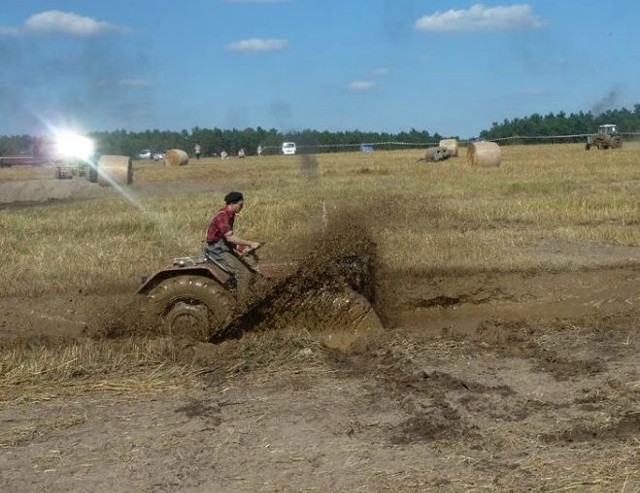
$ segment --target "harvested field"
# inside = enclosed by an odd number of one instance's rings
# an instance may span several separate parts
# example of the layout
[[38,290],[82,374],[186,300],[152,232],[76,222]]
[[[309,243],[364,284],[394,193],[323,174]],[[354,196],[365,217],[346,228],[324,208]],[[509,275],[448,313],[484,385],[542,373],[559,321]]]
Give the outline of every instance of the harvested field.
[[[114,190],[85,184],[67,196],[14,201],[1,207],[2,247],[6,263],[0,282],[0,491],[134,491],[245,492],[334,491],[354,492],[477,491],[640,491],[640,234],[638,230],[640,177],[634,149],[586,154],[579,145],[503,147],[500,168],[471,168],[463,158],[452,158],[434,168],[416,165],[420,150],[313,156],[315,173],[306,173],[307,161],[279,157],[245,158],[241,166],[205,160],[182,168],[135,163],[136,180],[124,199]],[[313,252],[333,252],[322,240],[324,228],[342,232],[345,244],[362,251],[354,235],[375,241],[372,300],[383,326],[357,331],[345,321],[316,312],[312,302],[295,305],[298,287],[293,279],[285,303],[269,300],[270,315],[252,328],[246,319],[241,334],[216,345],[128,332],[132,295],[140,279],[176,256],[197,252],[211,212],[230,189],[243,190],[248,203],[237,225],[244,236],[268,241],[261,254],[265,262],[294,262]],[[0,185],[48,177],[1,174]]]

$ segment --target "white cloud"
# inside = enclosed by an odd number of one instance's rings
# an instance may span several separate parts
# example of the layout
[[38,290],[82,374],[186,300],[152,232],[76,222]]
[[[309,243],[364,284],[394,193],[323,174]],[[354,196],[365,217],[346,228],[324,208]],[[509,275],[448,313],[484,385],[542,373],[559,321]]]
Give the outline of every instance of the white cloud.
[[119,80],[118,84],[122,86],[135,87],[147,87],[151,85],[150,82],[144,79],[122,79],[120,80]]
[[19,34],[19,30],[18,29],[6,26],[0,26],[0,36],[15,36]]
[[285,49],[288,45],[288,41],[285,39],[268,39],[252,38],[231,43],[227,45],[227,51],[248,52],[262,52],[275,51]]
[[486,7],[481,4],[476,4],[467,10],[449,10],[445,12],[437,12],[431,15],[424,16],[415,21],[414,28],[420,31],[454,32],[467,31],[539,28],[544,24],[541,19],[533,13],[531,6],[527,4],[522,4],[507,6]]
[[347,86],[349,90],[356,91],[366,91],[375,88],[375,83],[371,81],[366,81],[360,80],[358,81],[354,81],[349,84]]
[[24,25],[24,29],[29,32],[43,34],[64,34],[74,36],[93,36],[115,31],[122,30],[107,22],[102,21],[68,12],[64,12],[56,10],[50,10],[33,15],[26,20]]

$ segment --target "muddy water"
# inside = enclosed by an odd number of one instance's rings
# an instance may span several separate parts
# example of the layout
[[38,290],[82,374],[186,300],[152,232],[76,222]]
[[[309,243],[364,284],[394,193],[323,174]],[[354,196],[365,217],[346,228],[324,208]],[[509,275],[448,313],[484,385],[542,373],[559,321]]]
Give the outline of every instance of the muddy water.
[[489,321],[504,323],[523,321],[550,321],[580,319],[630,312],[640,307],[640,272],[635,266],[563,272],[482,273],[442,277],[403,279],[401,284],[390,281],[385,288],[387,303],[383,307],[385,328],[418,328],[435,336],[447,332],[466,336],[474,334],[485,323]]
[[[386,329],[415,328],[436,336],[444,331],[471,334],[486,321],[528,321],[573,319],[632,311],[640,305],[640,271],[633,267],[621,268],[616,267],[574,272],[500,273],[482,273],[434,278],[410,278],[403,273],[386,273],[372,304]],[[237,320],[230,330],[238,334],[246,330],[267,330],[292,326],[307,330],[324,330],[330,333],[356,326],[358,321],[375,326],[368,314],[368,298],[351,288],[340,273],[308,264],[295,279],[277,285],[262,302]],[[111,316],[117,314],[126,303],[127,295],[95,295],[53,296],[35,299],[0,298],[0,338],[21,335],[81,336],[86,328],[104,323]]]

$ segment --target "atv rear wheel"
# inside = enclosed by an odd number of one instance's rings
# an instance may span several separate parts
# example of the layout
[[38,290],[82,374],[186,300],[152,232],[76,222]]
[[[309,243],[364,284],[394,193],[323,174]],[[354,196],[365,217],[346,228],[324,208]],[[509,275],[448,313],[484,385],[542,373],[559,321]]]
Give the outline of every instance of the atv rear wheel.
[[163,333],[169,336],[184,337],[201,341],[208,341],[219,330],[225,326],[231,316],[235,302],[234,298],[214,280],[203,276],[183,275],[164,280],[150,291],[147,297],[146,312],[151,318],[151,323],[160,327]]

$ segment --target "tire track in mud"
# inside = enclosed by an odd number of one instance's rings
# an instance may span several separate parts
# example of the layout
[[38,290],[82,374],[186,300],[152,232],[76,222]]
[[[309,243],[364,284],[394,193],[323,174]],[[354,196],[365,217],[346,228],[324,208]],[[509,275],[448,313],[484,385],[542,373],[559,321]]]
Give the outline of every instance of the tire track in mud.
[[[639,310],[623,301],[634,296],[632,274],[615,268],[574,275],[538,272],[535,289],[520,286],[514,273],[473,278],[451,277],[447,283],[441,280],[438,287],[443,296],[489,292],[498,284],[506,297],[496,300],[459,296],[465,303],[414,309],[417,324],[361,333],[347,346],[337,349],[323,343],[320,334],[290,339],[269,327],[244,339],[207,346],[221,352],[213,356],[210,365],[229,364],[249,380],[259,376],[271,382],[281,381],[294,355],[312,354],[316,374],[299,361],[295,373],[308,388],[294,398],[309,399],[308,406],[322,416],[338,411],[330,406],[332,395],[318,402],[315,396],[324,388],[327,393],[340,388],[340,379],[349,379],[348,389],[358,388],[357,399],[350,390],[343,390],[341,411],[348,410],[339,428],[328,426],[321,431],[332,437],[344,433],[350,441],[346,448],[389,449],[391,454],[412,451],[421,460],[427,449],[446,458],[463,454],[474,459],[462,466],[476,475],[484,472],[505,483],[508,490],[514,477],[528,478],[541,460],[567,468],[608,449],[611,455],[602,459],[602,464],[638,439],[640,390],[637,356],[640,347]],[[172,416],[196,417],[211,430],[234,418],[232,412],[223,413],[224,402],[211,400],[213,385],[197,400],[190,400],[171,409]],[[462,317],[443,324],[433,323],[468,307],[474,308],[474,324],[461,324]],[[414,282],[416,298],[433,298],[436,291],[420,290],[420,282],[429,283],[428,279]],[[554,309],[559,301],[576,305],[557,316]],[[272,358],[266,373],[264,363],[245,364],[248,358]],[[598,288],[597,278],[614,287],[606,291]],[[278,339],[282,346],[276,352],[268,345]],[[622,294],[626,296],[609,304],[605,301]],[[588,298],[602,308],[582,304]],[[534,477],[527,485],[538,486]],[[283,396],[274,392],[274,402]],[[312,422],[316,414],[305,417]],[[269,350],[276,355],[264,357]]]
[[[541,402],[521,395],[508,384],[491,385],[470,377],[462,377],[445,370],[433,368],[427,361],[422,365],[420,358],[409,357],[396,346],[397,342],[387,337],[380,344],[369,341],[364,348],[355,348],[347,353],[334,353],[331,358],[334,365],[348,378],[366,378],[371,396],[371,403],[375,406],[385,406],[406,416],[401,422],[392,426],[386,425],[382,431],[385,441],[393,445],[400,445],[436,441],[456,441],[474,447],[481,447],[486,440],[483,423],[487,419],[494,421],[519,422],[544,409],[556,409],[556,404]],[[372,348],[371,344],[376,344],[377,349]]]
[[[575,272],[495,273],[467,276],[417,280],[405,304],[377,305],[393,321],[402,321],[403,310],[409,310],[413,324],[407,327],[389,325],[384,332],[361,333],[350,346],[335,350],[325,347],[327,359],[344,377],[365,379],[372,407],[381,407],[404,416],[402,422],[375,426],[354,424],[353,434],[374,435],[393,446],[427,442],[460,442],[474,448],[493,447],[509,441],[509,433],[521,436],[523,427],[530,427],[526,434],[531,441],[548,444],[607,439],[624,441],[636,436],[634,407],[640,388],[630,391],[609,364],[626,365],[640,346],[638,339],[637,272],[633,269],[612,268]],[[550,397],[539,397],[525,386],[509,384],[509,361],[518,361],[525,379],[537,380],[552,389]],[[486,368],[477,375],[459,370],[461,359],[476,358],[498,370],[488,379]],[[438,366],[437,362],[447,358],[436,349],[444,344],[456,350],[454,369]],[[406,278],[386,275],[386,295],[394,279],[406,282]],[[399,344],[399,337],[410,341],[414,348],[409,352]],[[603,414],[610,423],[605,425],[590,422]],[[548,426],[558,416],[559,430],[549,431]],[[426,282],[430,288],[420,291],[414,288]]]
[[601,421],[596,423],[580,422],[563,430],[544,434],[540,436],[541,441],[547,444],[568,443],[612,441],[624,441],[632,439],[637,439],[640,435],[640,411],[634,410],[632,411],[626,411],[620,415],[606,421]]

